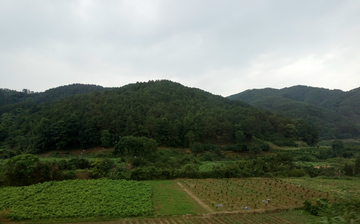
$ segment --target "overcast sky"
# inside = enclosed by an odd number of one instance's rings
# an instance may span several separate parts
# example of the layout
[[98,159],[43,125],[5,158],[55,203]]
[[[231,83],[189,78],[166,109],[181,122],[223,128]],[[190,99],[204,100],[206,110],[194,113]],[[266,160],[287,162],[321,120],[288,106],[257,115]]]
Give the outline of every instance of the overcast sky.
[[0,87],[18,90],[29,89],[37,92],[63,85],[75,83],[94,84],[110,87],[117,87],[140,81],[164,79],[175,81],[187,86],[196,87],[218,95],[227,96],[249,89],[270,87],[281,88],[297,85],[303,85],[348,91],[360,86],[360,1],[332,0],[276,0],[220,1],[204,0],[168,0],[82,1],[52,0],[44,1],[0,0]]

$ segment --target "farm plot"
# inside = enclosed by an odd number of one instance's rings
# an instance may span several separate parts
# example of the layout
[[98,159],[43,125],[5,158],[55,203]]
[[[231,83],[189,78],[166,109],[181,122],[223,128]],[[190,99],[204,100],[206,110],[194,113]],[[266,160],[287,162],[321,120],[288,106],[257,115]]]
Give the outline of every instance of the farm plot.
[[245,179],[201,179],[203,180],[185,179],[180,181],[185,188],[189,190],[198,198],[216,212],[227,211],[238,211],[240,210],[246,212],[249,210],[268,210],[285,209],[302,207],[305,200],[308,200],[314,202],[320,198],[327,198],[331,200],[329,193],[319,191],[306,188],[302,186],[296,185],[279,180],[267,178],[249,178]]
[[183,215],[185,216],[172,216],[153,218],[129,218],[113,221],[106,222],[102,222],[86,223],[87,224],[150,224],[253,224],[257,223],[272,224],[301,224],[314,223],[320,220],[320,218],[315,216],[310,215],[298,210],[292,211],[285,211],[273,213],[261,213],[243,214],[239,213],[227,214],[221,214],[201,216]]
[[23,187],[11,187],[1,188],[0,195],[0,212],[6,210],[10,211],[6,214],[6,218],[14,220],[36,219],[82,218],[89,217],[104,217],[111,218],[145,216],[153,214],[152,191],[151,186],[140,182],[120,180],[121,181],[107,180],[68,180],[70,181],[50,182]]

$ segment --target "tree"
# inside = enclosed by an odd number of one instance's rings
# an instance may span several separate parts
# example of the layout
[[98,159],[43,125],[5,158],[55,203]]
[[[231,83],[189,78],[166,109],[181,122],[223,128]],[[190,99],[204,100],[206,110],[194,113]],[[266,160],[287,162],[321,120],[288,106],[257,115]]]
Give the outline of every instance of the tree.
[[337,156],[342,156],[344,149],[344,143],[340,140],[334,140],[331,147],[332,147],[333,150]]
[[191,151],[196,154],[201,153],[205,152],[204,151],[204,145],[200,143],[196,142],[194,142],[191,146]]
[[235,132],[235,138],[238,145],[240,145],[244,142],[245,138],[244,132],[241,130],[239,130]]
[[355,159],[354,172],[355,175],[360,174],[360,156],[357,156],[356,161]]
[[115,146],[114,154],[126,157],[126,162],[127,167],[131,169],[132,167],[130,160],[134,158],[143,158],[152,156],[157,150],[157,143],[154,139],[150,139],[146,137],[142,137],[126,136],[127,137],[122,137],[118,143]]
[[297,131],[295,125],[291,124],[287,124],[285,127],[285,137],[292,139],[295,139],[296,137],[296,133]]
[[101,145],[106,148],[113,146],[112,145],[112,137],[109,131],[110,130],[103,130],[101,133]]
[[262,150],[257,144],[252,144],[251,146],[250,144],[249,151],[250,152],[254,154],[259,154],[263,151]]
[[191,129],[185,136],[186,140],[189,142],[189,146],[191,146],[191,145],[195,139],[196,137],[193,131]]
[[22,155],[15,156],[10,159],[5,163],[4,168],[3,174],[4,178],[4,184],[11,186],[24,186],[34,184],[36,183],[50,180],[50,173],[47,165],[39,162],[39,158],[33,155],[29,154],[20,154]]

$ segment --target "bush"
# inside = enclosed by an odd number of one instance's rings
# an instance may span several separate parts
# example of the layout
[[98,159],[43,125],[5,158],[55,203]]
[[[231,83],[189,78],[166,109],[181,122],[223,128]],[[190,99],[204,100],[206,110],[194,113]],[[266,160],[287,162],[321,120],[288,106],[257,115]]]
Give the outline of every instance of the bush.
[[258,145],[250,145],[249,149],[249,153],[250,152],[254,154],[259,154],[263,151],[262,150]]
[[4,149],[0,149],[0,159],[8,159],[13,157],[17,154],[15,152],[10,150]]
[[345,164],[342,170],[346,176],[354,176],[354,165],[349,164]]
[[89,160],[82,158],[73,158],[75,159],[70,159],[67,163],[67,169],[86,169],[90,168],[91,164],[90,164]]
[[260,149],[261,147],[262,151],[266,151],[265,152],[270,150],[271,148],[269,144],[267,143],[263,143],[260,145]]
[[316,205],[312,205],[307,199],[304,203],[304,210],[308,212],[312,215],[318,216],[323,213],[325,213],[330,204],[327,198],[324,198],[317,200]]
[[114,163],[112,160],[108,159],[98,159],[93,163],[92,162],[91,167],[92,177],[97,178],[104,177],[108,176],[109,172],[113,167],[114,169]]
[[4,166],[3,177],[4,184],[10,186],[24,186],[46,181],[51,180],[51,169],[49,164],[39,162],[39,158],[33,155],[29,154],[23,154],[21,155],[15,156],[10,159],[6,162]]
[[306,174],[305,170],[301,169],[294,168],[290,170],[289,173],[289,177],[302,177],[306,175]]
[[307,154],[305,155],[304,155],[298,158],[299,161],[311,162],[315,162],[319,160],[315,157],[315,156]]
[[205,152],[204,151],[204,145],[200,143],[194,142],[196,143],[192,143],[191,146],[191,151],[196,154],[201,153]]

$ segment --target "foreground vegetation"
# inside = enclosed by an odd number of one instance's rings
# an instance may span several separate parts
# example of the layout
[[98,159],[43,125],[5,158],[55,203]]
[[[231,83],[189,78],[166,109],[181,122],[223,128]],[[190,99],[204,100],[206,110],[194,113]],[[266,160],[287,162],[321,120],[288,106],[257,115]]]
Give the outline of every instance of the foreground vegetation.
[[0,210],[9,210],[5,217],[14,220],[35,219],[81,218],[90,217],[105,217],[110,218],[146,216],[153,214],[152,195],[152,188],[145,183],[132,181],[92,180],[68,180],[70,181],[52,182],[48,182],[25,187],[12,187],[2,188],[0,192]]
[[[128,222],[146,222],[152,220],[157,224],[160,219],[183,223],[215,222],[221,221],[225,223],[231,223],[232,221],[247,222],[254,220],[272,223],[288,223],[292,214],[303,220],[315,219],[308,215],[298,212],[251,215],[253,211],[260,210],[250,206],[248,211],[241,208],[231,208],[226,204],[217,210],[213,205],[213,211],[209,212],[196,202],[179,186],[178,182],[188,183],[204,183],[200,180],[191,180],[151,181],[142,182],[99,180],[77,180],[73,181],[50,182],[24,187],[12,187],[2,188],[0,195],[0,211],[7,210],[6,218],[19,221],[40,223],[47,222],[68,222],[86,220],[110,220],[122,217],[154,217],[148,218],[122,220]],[[253,179],[237,180],[233,179],[229,181],[235,185],[243,181],[254,184],[260,181],[267,182],[271,179]],[[249,202],[259,201],[262,195],[254,192]],[[222,215],[221,211],[238,211],[249,215],[235,214]],[[197,188],[189,188],[194,194],[199,195],[199,184]],[[219,182],[229,183],[228,179],[215,181],[212,185],[217,186]],[[213,198],[204,194],[204,198],[200,198],[204,203],[208,203],[207,198]],[[218,190],[218,198],[229,194]],[[275,199],[269,207],[273,208],[278,206]],[[205,219],[195,215],[209,214]],[[285,202],[282,208],[291,208],[291,203],[285,206]],[[235,197],[236,202],[241,203],[241,198]],[[273,190],[277,187],[273,185],[268,187]],[[243,201],[249,200],[245,194]],[[286,199],[286,192],[282,194]],[[178,215],[188,215],[183,217]],[[287,184],[283,186],[292,186]],[[159,220],[154,218],[158,216]],[[117,223],[122,222],[120,219]],[[164,216],[168,218],[160,218]]]
[[[9,187],[1,188],[0,195],[0,211],[4,217],[0,213],[0,221],[7,221],[3,218],[18,220],[22,223],[37,223],[80,222],[89,221],[113,223],[221,223],[317,223],[329,220],[333,223],[356,223],[360,213],[359,197],[353,192],[359,192],[360,180],[356,178],[351,180],[337,179],[332,179],[330,184],[329,179],[319,178],[302,178],[277,179],[261,178],[229,179],[184,179],[160,181],[142,181],[78,180],[51,182],[23,187]],[[307,200],[311,204],[303,210],[278,211],[303,206]],[[182,188],[179,183],[193,194],[201,203],[199,203]],[[351,191],[344,190],[341,197],[338,193],[337,189],[351,189]],[[322,198],[328,198],[332,203],[326,201],[318,202]],[[209,206],[210,210],[203,208],[201,202]],[[347,193],[351,194],[352,198],[346,198]],[[130,217],[134,218],[118,219],[122,217]],[[269,203],[265,203],[266,199],[270,199]]]

